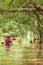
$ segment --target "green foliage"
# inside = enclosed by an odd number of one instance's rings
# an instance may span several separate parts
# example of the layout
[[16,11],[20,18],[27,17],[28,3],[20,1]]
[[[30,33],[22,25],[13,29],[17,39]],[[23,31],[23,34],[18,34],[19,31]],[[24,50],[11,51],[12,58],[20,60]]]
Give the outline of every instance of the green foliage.
[[43,4],[43,0],[36,0],[37,3]]
[[[27,12],[15,12],[14,14],[12,13],[0,14],[0,31],[3,33],[10,32],[14,32],[14,35],[18,36],[19,35],[22,33],[27,33],[28,30],[37,31],[37,27],[35,26],[35,22],[36,18],[34,14],[35,13]],[[14,0],[11,5],[10,8],[12,9],[21,7],[27,0]],[[11,0],[4,0],[0,2],[0,9],[8,9],[9,8],[8,4],[9,4]],[[43,15],[40,15],[41,23],[42,25],[43,23]],[[43,0],[36,0],[37,3],[43,3]],[[42,34],[43,32],[41,28]]]

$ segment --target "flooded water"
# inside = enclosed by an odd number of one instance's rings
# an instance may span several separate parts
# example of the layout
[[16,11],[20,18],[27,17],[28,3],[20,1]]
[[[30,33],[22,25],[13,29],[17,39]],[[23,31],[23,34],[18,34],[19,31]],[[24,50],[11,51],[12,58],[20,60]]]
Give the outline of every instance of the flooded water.
[[1,46],[0,49],[1,47],[0,52],[0,65],[43,65],[43,49],[40,49],[40,50],[37,48],[26,47],[16,46],[12,46],[8,54],[6,54],[4,47]]

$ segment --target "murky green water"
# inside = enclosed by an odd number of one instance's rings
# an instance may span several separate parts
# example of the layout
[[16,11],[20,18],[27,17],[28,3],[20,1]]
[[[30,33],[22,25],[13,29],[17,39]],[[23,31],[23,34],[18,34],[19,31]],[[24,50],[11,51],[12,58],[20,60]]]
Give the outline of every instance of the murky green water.
[[[43,64],[42,60],[43,62],[43,49],[40,50],[36,48],[26,47],[16,46],[12,46],[8,54],[6,54],[5,48],[1,46],[0,47],[0,65],[43,65]],[[39,61],[35,60],[38,59]],[[40,62],[41,59],[42,61]]]

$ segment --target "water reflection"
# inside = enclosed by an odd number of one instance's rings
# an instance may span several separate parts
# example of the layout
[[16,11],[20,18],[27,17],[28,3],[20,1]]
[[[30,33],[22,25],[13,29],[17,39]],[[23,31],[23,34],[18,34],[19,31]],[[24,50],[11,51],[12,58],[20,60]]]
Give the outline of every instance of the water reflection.
[[[43,49],[37,49],[37,48],[21,47],[21,46],[19,46],[18,47],[16,46],[16,47],[13,47],[10,49],[10,51],[9,51],[9,55],[5,57],[5,59],[10,60],[9,62],[8,61],[6,63],[8,62],[9,64],[10,65],[11,62],[11,65],[43,65],[42,61],[39,60],[43,60]],[[5,62],[4,65],[5,65]],[[41,62],[41,63],[40,63]],[[1,65],[1,64],[0,65]],[[6,64],[7,65],[7,64]]]
[[43,50],[39,49],[37,52],[37,60],[39,58],[40,60],[41,55],[41,51]]
[[[39,63],[35,63],[35,60],[33,59],[42,59],[40,58],[42,54],[42,50],[38,50],[40,49],[36,50],[27,48],[19,47],[17,48],[15,48],[14,51],[14,55],[13,59],[15,64],[18,65],[39,65]],[[40,63],[40,65],[41,65],[41,64]]]

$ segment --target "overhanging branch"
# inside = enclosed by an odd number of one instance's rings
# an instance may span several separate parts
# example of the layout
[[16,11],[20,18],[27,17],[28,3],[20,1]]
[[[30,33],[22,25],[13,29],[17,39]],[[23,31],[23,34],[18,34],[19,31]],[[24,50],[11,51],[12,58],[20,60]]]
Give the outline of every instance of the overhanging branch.
[[[3,9],[0,9],[0,14],[5,13],[14,13],[18,11],[19,12],[32,12],[37,11],[35,12],[43,13],[43,5],[35,4],[37,3],[33,1],[35,0],[30,0],[29,3],[31,3],[31,5],[34,7],[30,8],[32,7],[28,8],[23,8],[21,7],[17,9],[5,9],[7,10]],[[28,2],[27,0],[27,2],[23,4],[24,7],[26,3],[27,5]],[[12,0],[10,0],[12,1],[8,4],[10,4],[14,1]]]
[[8,10],[0,9],[0,14],[3,13],[10,13],[21,12],[32,12],[36,10],[33,8],[17,8],[19,9],[14,9]]
[[43,11],[43,5],[39,4],[37,4],[34,0],[30,0],[31,3],[34,8],[38,11]]
[[[0,14],[5,13],[14,13],[18,11],[19,12],[32,12],[37,11],[35,8],[19,8],[17,9],[12,9],[6,10],[4,9],[0,9]],[[39,12],[43,12],[43,10],[38,10],[38,13]]]

